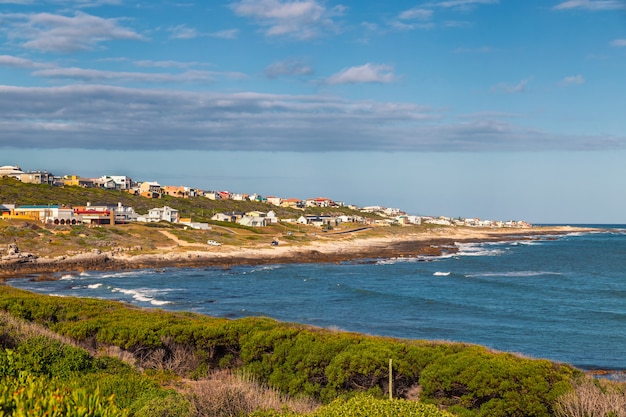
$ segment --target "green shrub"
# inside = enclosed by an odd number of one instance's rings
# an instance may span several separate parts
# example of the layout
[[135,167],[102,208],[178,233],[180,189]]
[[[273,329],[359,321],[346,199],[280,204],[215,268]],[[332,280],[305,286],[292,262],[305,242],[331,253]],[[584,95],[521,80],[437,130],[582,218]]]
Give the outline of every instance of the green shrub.
[[[120,303],[98,300],[51,297],[37,295],[7,287],[0,287],[0,309],[46,326],[62,335],[75,338],[96,347],[111,344],[134,353],[134,358],[140,363],[150,357],[153,369],[168,369],[165,362],[159,364],[159,350],[164,362],[175,347],[182,347],[194,360],[188,362],[196,368],[179,367],[188,376],[202,377],[211,368],[226,367],[241,368],[259,380],[293,397],[305,395],[327,403],[338,397],[350,397],[356,392],[367,392],[381,398],[388,390],[388,360],[393,359],[393,397],[404,397],[411,390],[420,387],[420,401],[444,407],[461,416],[550,416],[556,399],[571,386],[571,378],[582,373],[568,366],[555,364],[548,361],[520,358],[510,354],[495,353],[479,346],[460,344],[402,340],[345,333],[280,322],[267,318],[251,317],[235,320],[208,317],[195,314],[136,309]],[[102,369],[91,373],[89,360],[81,352],[55,346],[48,350],[49,341],[30,341],[34,348],[22,351],[29,370],[45,373],[58,372],[62,375],[86,371],[106,395],[115,394],[125,398],[120,404],[125,407],[144,405],[160,394],[158,384],[151,385],[138,376],[130,376],[125,380],[113,374],[102,376]],[[73,365],[60,359],[65,353],[79,364]],[[141,397],[138,387],[150,393],[147,397]],[[46,362],[51,357],[58,357],[54,364]]]
[[407,417],[454,417],[453,414],[437,409],[435,406],[406,400],[398,399],[389,400],[377,399],[370,396],[363,395],[359,395],[347,400],[338,400],[334,401],[328,405],[322,407],[310,415],[312,417],[396,417],[400,416]]
[[42,336],[37,336],[28,339],[21,343],[16,349],[16,367],[33,374],[49,377],[56,376],[60,378],[67,378],[71,375],[78,372],[86,372],[94,370],[94,366],[92,358],[85,350],[61,343],[60,341]]
[[124,417],[128,415],[127,411],[119,409],[113,402],[113,397],[104,398],[97,390],[89,391],[76,385],[65,388],[57,386],[56,382],[47,378],[31,376],[21,372],[17,378],[12,377],[0,379],[0,416],[11,416],[38,417],[42,416],[57,417]]

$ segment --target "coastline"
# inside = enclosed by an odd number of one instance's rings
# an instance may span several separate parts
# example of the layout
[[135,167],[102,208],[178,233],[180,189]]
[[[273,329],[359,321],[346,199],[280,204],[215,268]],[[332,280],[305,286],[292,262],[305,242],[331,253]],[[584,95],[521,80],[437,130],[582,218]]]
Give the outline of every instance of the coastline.
[[446,228],[433,229],[426,232],[413,232],[377,237],[360,237],[354,234],[325,234],[313,241],[302,244],[280,243],[276,246],[261,245],[208,247],[196,244],[186,244],[170,236],[176,244],[151,253],[130,254],[118,251],[100,251],[95,249],[85,253],[52,257],[40,257],[27,253],[21,253],[11,257],[4,257],[0,262],[0,279],[38,276],[38,279],[55,279],[54,274],[73,271],[146,269],[172,267],[230,267],[240,265],[303,263],[365,262],[372,259],[430,256],[436,256],[457,251],[456,243],[490,242],[508,240],[536,239],[548,235],[559,235],[594,232],[603,229],[564,226],[535,226],[530,228],[518,229]]

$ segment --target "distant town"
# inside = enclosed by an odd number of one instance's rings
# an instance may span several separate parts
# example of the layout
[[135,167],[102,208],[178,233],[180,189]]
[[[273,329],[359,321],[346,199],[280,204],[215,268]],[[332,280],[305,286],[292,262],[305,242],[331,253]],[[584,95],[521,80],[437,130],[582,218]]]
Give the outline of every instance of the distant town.
[[[263,227],[281,222],[287,222],[311,225],[326,228],[336,226],[342,223],[355,223],[385,225],[411,225],[432,224],[444,226],[488,227],[499,228],[524,228],[532,226],[524,221],[502,221],[473,218],[457,218],[410,215],[400,209],[377,206],[359,207],[322,197],[302,199],[239,193],[224,191],[205,190],[184,186],[161,185],[154,181],[135,181],[126,176],[104,175],[97,178],[86,178],[75,175],[55,175],[47,171],[24,171],[17,166],[0,166],[0,177],[11,177],[24,183],[43,184],[58,187],[72,187],[95,188],[120,191],[155,200],[155,206],[145,214],[137,214],[133,207],[126,206],[121,203],[111,204],[93,204],[87,201],[81,206],[70,206],[58,203],[32,206],[14,204],[0,201],[0,212],[3,219],[21,219],[36,220],[48,225],[77,225],[81,224],[100,225],[120,224],[134,222],[162,222],[179,223],[195,229],[210,229],[209,223],[194,222],[189,218],[182,218],[178,210],[167,206],[160,206],[158,202],[164,195],[183,199],[200,197],[216,200],[252,201],[266,204],[271,208],[267,211],[233,212],[216,213],[210,219],[214,221],[232,222],[251,227]],[[363,215],[302,215],[296,218],[279,218],[271,206],[301,210],[312,207],[328,208],[330,213],[332,208],[346,207]],[[377,214],[376,219],[372,218],[371,214]]]

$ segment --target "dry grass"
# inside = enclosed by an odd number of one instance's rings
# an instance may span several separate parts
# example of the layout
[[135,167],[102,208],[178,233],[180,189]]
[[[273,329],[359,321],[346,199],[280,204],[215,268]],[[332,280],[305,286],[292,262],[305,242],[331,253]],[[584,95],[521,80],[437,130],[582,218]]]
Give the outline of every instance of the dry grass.
[[232,417],[246,415],[257,410],[275,410],[279,411],[286,410],[299,413],[309,413],[320,405],[309,399],[293,399],[281,394],[277,391],[259,383],[249,376],[235,374],[229,371],[219,371],[212,374],[209,378],[198,381],[187,381],[183,390],[184,394],[189,398],[195,410],[194,416],[203,417]]
[[570,391],[559,398],[555,407],[555,417],[626,417],[626,385],[606,380],[596,379],[589,377],[574,386],[574,390]]
[[63,343],[74,346],[78,346],[73,339],[65,337],[53,332],[47,328],[41,325],[16,318],[12,316],[6,311],[0,311],[0,347],[13,347],[21,342],[33,337],[43,336],[52,339],[57,340]]

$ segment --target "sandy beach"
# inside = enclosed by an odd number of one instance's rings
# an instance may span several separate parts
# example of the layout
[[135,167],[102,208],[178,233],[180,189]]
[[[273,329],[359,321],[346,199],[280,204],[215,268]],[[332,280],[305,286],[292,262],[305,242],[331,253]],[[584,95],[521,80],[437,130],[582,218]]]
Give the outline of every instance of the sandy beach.
[[457,251],[456,243],[497,241],[516,239],[535,239],[541,236],[588,232],[595,229],[561,226],[557,227],[536,227],[520,229],[466,228],[457,227],[439,228],[417,232],[409,230],[405,233],[384,235],[380,237],[360,237],[358,233],[322,234],[315,240],[301,244],[282,242],[275,246],[265,245],[235,246],[215,246],[182,242],[166,231],[162,232],[169,238],[171,244],[150,252],[131,255],[123,251],[102,251],[95,249],[83,253],[49,257],[20,252],[11,256],[4,256],[0,262],[0,278],[40,275],[44,278],[54,278],[54,273],[69,271],[108,270],[118,270],[175,267],[229,267],[237,265],[250,265],[280,263],[343,262],[349,261],[362,262],[373,259],[403,257],[434,256]]

